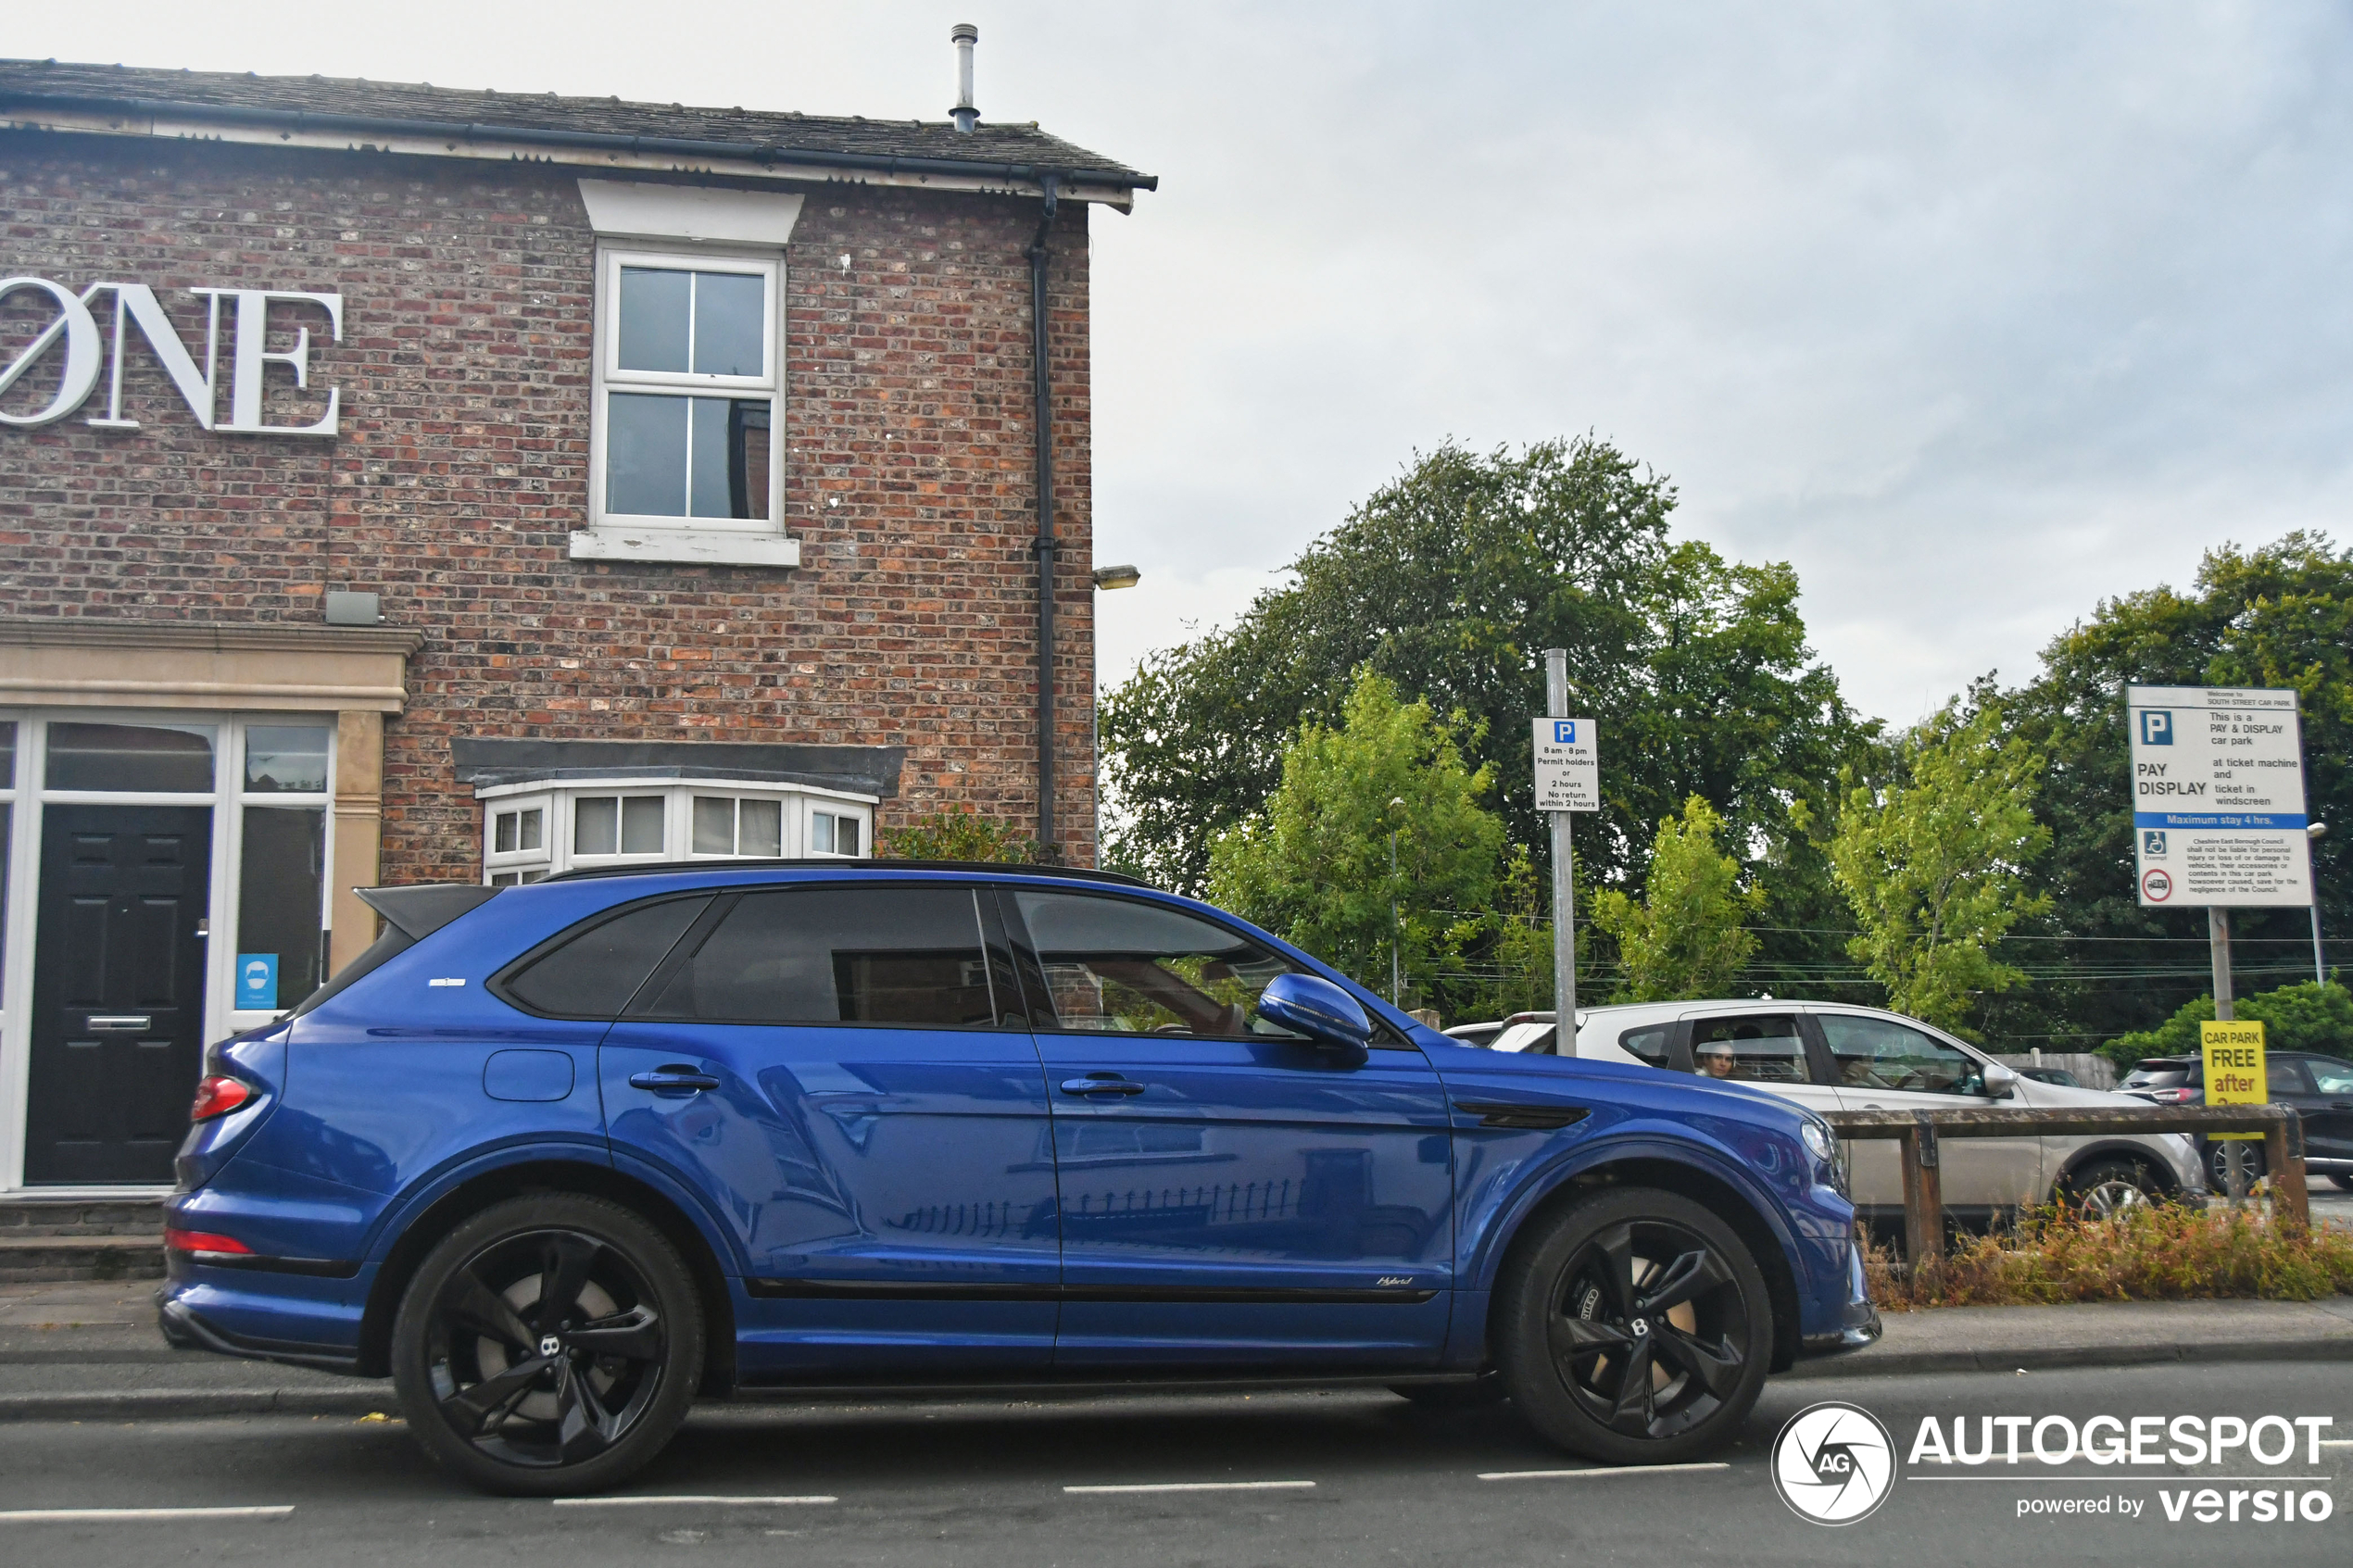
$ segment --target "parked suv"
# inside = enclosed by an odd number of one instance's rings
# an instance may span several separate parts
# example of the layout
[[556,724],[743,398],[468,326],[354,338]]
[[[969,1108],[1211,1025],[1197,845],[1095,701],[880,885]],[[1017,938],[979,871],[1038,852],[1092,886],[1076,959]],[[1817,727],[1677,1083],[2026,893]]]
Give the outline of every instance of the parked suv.
[[661,1449],[696,1398],[742,1387],[1366,1379],[1429,1401],[1506,1395],[1539,1433],[1571,1451],[1610,1462],[1673,1462],[1732,1437],[1771,1369],[1877,1336],[1832,1137],[1805,1108],[1750,1089],[1601,1061],[1503,1056],[1453,1043],[1288,945],[1213,909],[1108,875],[1041,869],[826,860],[569,873],[530,886],[373,889],[383,938],[283,1022],[211,1047],[168,1214],[161,1325],[175,1344],[393,1380],[411,1433],[448,1469],[491,1490],[546,1495],[614,1485]]
[[[1834,1003],[1752,999],[1614,1006],[1579,1011],[1576,1050],[1581,1058],[1630,1062],[1755,1085],[1813,1110],[1964,1110],[1996,1106],[2115,1108],[2131,1103],[2119,1094],[2026,1081],[1982,1052],[1919,1021],[1880,1010]],[[1945,1210],[1960,1222],[1982,1224],[1996,1214],[2064,1198],[2098,1214],[2204,1188],[2194,1141],[2179,1134],[1946,1139],[1940,1159]],[[1892,1140],[1853,1140],[1853,1192],[1859,1211],[1876,1227],[1893,1230],[1902,1223],[1902,1184],[1898,1150]]]
[[[2295,1109],[2303,1130],[2308,1171],[2325,1175],[2340,1190],[2353,1191],[2353,1061],[2310,1052],[2266,1051],[2269,1101]],[[2121,1085],[2122,1092],[2158,1105],[2204,1104],[2202,1060],[2198,1057],[2148,1058],[2137,1063]],[[2223,1143],[2205,1142],[2203,1148],[2210,1186],[2223,1185]],[[2249,1174],[2260,1175],[2264,1169],[2262,1145],[2246,1143]]]

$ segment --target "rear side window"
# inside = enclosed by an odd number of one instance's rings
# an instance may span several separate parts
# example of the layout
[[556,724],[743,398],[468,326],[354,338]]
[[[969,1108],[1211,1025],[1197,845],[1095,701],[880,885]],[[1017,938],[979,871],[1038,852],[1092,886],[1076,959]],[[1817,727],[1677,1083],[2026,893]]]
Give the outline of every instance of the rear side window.
[[1000,1017],[975,893],[971,888],[900,885],[815,887],[747,893],[718,922],[635,1015],[665,1019],[768,1024],[880,1024],[988,1027]]
[[529,1010],[561,1017],[614,1019],[711,902],[709,895],[644,903],[586,922],[557,938],[557,942],[494,983],[495,993]]
[[1670,1025],[1659,1024],[1629,1030],[1619,1035],[1618,1044],[1626,1051],[1651,1065],[1664,1067],[1667,1065]]
[[1695,1070],[1705,1076],[1764,1083],[1802,1083],[1809,1081],[1806,1058],[1795,1018],[1790,1015],[1747,1015],[1694,1020],[1692,1037]]

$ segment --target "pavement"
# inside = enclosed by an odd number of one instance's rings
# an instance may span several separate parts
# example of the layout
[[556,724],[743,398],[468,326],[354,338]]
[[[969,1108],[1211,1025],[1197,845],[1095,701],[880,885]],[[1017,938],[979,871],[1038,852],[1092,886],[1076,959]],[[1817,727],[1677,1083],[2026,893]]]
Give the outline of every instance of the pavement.
[[[153,1281],[0,1286],[0,1421],[151,1419],[280,1414],[354,1417],[394,1411],[390,1384],[168,1348],[154,1327]],[[1882,1340],[1863,1350],[1806,1361],[1776,1382],[1815,1383],[1881,1376],[2193,1362],[2353,1362],[2353,1296],[2308,1303],[2238,1300],[1947,1309],[1886,1314]],[[792,1402],[789,1395],[762,1393],[747,1401],[770,1406]]]

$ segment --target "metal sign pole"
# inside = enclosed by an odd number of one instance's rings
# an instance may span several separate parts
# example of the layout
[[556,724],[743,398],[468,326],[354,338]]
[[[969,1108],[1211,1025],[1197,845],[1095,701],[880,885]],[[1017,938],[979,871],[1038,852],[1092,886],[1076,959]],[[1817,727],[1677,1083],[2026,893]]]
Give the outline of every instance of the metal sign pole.
[[[2228,909],[2210,904],[2208,909],[2216,1022],[2226,1022],[2234,1021],[2230,945],[2230,924]],[[2233,1140],[2224,1146],[2225,1197],[2234,1206],[2245,1199],[2247,1191],[2248,1178],[2245,1143]]]
[[[1575,1055],[1577,983],[1574,927],[1572,813],[1565,810],[1549,812],[1553,882],[1553,909],[1556,1018],[1554,1052],[1565,1057]],[[1547,716],[1554,718],[1570,717],[1566,649],[1545,649]]]

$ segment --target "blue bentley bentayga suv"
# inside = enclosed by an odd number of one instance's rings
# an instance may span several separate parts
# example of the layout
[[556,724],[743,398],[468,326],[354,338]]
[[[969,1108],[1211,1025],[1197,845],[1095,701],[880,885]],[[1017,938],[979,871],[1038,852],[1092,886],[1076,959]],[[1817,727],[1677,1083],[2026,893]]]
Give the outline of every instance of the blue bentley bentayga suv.
[[1604,1462],[1670,1462],[1734,1434],[1771,1370],[1877,1336],[1829,1127],[1785,1099],[1642,1068],[1465,1048],[1274,937],[1209,908],[1106,874],[1029,868],[829,860],[579,872],[523,887],[418,886],[364,893],[385,923],[376,945],[283,1021],[211,1047],[169,1209],[161,1326],[173,1344],[393,1380],[411,1431],[451,1471],[495,1491],[555,1494],[613,1485],[657,1455],[697,1399],[750,1387],[1363,1381],[1430,1403],[1507,1398],[1545,1438]]

